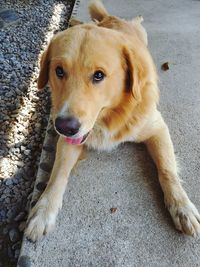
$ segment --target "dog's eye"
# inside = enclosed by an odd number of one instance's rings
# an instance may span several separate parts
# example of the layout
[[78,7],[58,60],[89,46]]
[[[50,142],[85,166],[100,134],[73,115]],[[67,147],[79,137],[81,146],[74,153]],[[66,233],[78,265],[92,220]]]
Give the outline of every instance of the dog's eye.
[[93,83],[97,83],[103,80],[105,76],[105,74],[101,71],[96,71],[93,75],[92,80],[93,78]]
[[61,66],[57,66],[55,72],[56,70],[56,74],[58,78],[62,79],[63,78],[65,73],[64,72],[63,68]]

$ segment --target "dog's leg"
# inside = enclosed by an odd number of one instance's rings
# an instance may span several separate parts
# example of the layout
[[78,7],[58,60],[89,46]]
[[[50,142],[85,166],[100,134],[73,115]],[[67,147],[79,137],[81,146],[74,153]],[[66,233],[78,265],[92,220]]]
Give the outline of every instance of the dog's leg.
[[36,241],[51,230],[55,224],[56,219],[59,209],[61,209],[63,196],[67,183],[69,174],[76,163],[80,155],[82,150],[82,146],[68,145],[61,136],[58,141],[57,148],[56,157],[54,165],[50,179],[47,186],[45,190],[36,204],[30,212],[28,220],[28,226],[25,231],[25,235],[33,241]]
[[163,125],[157,129],[153,135],[145,141],[149,151],[155,162],[158,170],[159,179],[164,195],[165,203],[171,215],[177,229],[185,233],[186,234],[195,236],[200,234],[200,216],[195,206],[189,199],[186,193],[182,187],[180,181],[178,177],[176,163],[173,146],[167,126],[161,118],[159,125]]

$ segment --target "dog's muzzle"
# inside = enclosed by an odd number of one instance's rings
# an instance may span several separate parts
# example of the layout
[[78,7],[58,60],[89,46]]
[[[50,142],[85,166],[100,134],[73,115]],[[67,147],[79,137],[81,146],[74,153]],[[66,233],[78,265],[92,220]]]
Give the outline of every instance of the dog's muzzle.
[[55,125],[56,131],[60,134],[65,136],[65,140],[68,144],[79,145],[83,143],[86,139],[89,134],[89,132],[83,136],[77,137],[81,125],[79,121],[74,117],[73,116],[70,116],[66,117],[57,117],[55,121]]

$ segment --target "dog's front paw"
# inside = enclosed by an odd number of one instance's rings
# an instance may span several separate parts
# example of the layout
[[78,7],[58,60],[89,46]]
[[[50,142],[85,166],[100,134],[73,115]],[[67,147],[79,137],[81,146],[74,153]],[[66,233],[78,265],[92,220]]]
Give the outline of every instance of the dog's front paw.
[[30,212],[28,219],[28,225],[25,231],[25,234],[27,238],[33,241],[36,241],[48,233],[54,228],[58,211],[57,209],[52,209],[52,208],[51,204],[50,206],[47,200],[43,198],[44,199],[39,200],[37,203]]
[[184,204],[179,204],[179,202],[178,201],[172,204],[168,205],[168,208],[173,220],[175,225],[177,229],[188,235],[195,236],[196,236],[200,235],[200,215],[194,204],[188,199]]

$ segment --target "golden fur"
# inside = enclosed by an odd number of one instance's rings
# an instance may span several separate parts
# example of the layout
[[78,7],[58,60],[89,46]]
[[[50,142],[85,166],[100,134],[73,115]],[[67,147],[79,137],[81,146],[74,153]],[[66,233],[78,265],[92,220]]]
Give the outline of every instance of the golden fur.
[[[89,132],[84,144],[78,145],[68,145],[61,134],[58,142],[56,158],[50,180],[47,187],[35,207],[31,210],[26,235],[33,240],[37,240],[54,226],[57,214],[62,205],[62,199],[70,172],[80,156],[83,146],[91,147],[100,150],[106,150],[111,149],[121,143],[126,141],[145,142],[154,160],[158,170],[159,180],[164,193],[165,201],[177,229],[189,235],[197,235],[200,231],[200,217],[198,211],[188,198],[179,181],[173,147],[167,127],[156,107],[159,99],[159,94],[156,69],[147,47],[147,34],[141,23],[143,19],[138,17],[129,22],[109,15],[105,8],[99,0],[93,0],[89,6],[90,14],[95,23],[83,24],[75,21],[75,26],[57,34],[51,41],[42,57],[38,82],[38,89],[43,88],[48,82],[51,89],[53,108],[53,119],[60,115],[71,114],[80,120],[81,126],[78,136],[83,136]],[[101,83],[95,84],[91,82],[91,76],[97,70],[101,70],[107,75]],[[61,66],[66,72],[64,79],[58,79],[55,72],[56,66]]]

